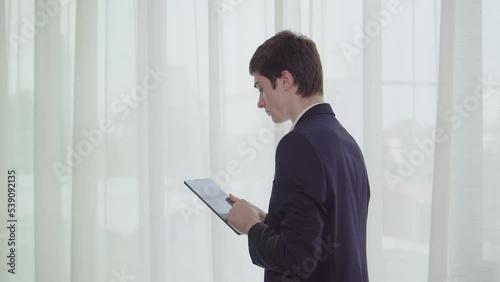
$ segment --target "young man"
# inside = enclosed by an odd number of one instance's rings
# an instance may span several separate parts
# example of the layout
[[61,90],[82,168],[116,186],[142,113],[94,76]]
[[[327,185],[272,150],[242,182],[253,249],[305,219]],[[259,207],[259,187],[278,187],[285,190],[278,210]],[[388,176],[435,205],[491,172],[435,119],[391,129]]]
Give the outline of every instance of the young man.
[[255,52],[250,62],[250,74],[254,76],[255,86],[259,91],[258,107],[264,109],[276,124],[292,119],[292,130],[280,140],[276,151],[274,180],[267,214],[247,201],[230,195],[234,203],[227,220],[239,230],[248,235],[249,253],[254,264],[265,268],[265,281],[368,282],[366,252],[366,225],[370,192],[366,169],[361,151],[354,139],[337,120],[330,105],[323,102],[323,78],[321,62],[314,41],[286,30],[265,41]]

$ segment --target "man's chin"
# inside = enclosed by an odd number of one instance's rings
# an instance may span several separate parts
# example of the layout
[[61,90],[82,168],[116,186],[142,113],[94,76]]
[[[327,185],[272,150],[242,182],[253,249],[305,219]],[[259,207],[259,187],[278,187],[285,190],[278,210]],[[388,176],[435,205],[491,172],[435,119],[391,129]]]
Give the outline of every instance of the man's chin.
[[272,121],[276,124],[280,124],[285,122],[286,120],[273,116],[271,116]]

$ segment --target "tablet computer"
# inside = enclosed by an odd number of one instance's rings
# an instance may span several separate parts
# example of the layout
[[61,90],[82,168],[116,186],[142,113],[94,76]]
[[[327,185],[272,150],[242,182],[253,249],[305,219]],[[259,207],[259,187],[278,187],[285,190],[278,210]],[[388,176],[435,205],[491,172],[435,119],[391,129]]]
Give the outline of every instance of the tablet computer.
[[214,213],[228,225],[231,229],[239,235],[242,234],[228,222],[227,217],[228,213],[232,206],[233,202],[229,198],[227,194],[212,180],[208,178],[203,179],[199,179],[187,180],[183,183],[202,200]]

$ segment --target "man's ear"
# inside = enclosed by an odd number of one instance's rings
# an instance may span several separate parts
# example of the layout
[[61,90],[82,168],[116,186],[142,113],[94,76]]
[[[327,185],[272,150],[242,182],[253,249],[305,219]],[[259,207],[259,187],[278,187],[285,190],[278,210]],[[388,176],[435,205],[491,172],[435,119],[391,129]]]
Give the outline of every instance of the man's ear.
[[279,86],[283,87],[283,90],[287,91],[289,88],[294,86],[294,78],[292,74],[287,70],[283,70],[282,72],[281,70],[281,75],[279,83],[282,84]]

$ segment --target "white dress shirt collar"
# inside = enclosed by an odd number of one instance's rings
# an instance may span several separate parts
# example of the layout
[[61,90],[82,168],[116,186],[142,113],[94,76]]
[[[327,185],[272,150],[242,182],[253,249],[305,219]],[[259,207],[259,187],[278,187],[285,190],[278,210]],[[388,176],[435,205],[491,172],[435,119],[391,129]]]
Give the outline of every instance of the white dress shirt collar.
[[294,129],[297,123],[300,119],[308,110],[317,105],[321,104],[325,104],[327,102],[320,102],[311,105],[305,109],[297,116],[295,120],[292,121],[293,123],[290,129],[290,132]]

